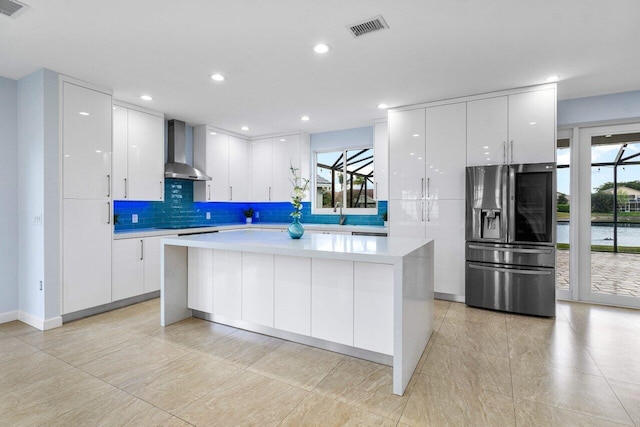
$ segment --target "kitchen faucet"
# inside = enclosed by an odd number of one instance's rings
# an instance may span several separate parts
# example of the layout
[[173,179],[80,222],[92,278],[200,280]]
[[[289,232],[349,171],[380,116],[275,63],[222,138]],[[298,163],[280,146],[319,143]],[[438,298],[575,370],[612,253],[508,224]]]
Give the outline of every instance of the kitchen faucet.
[[344,225],[344,223],[346,219],[345,215],[343,215],[343,209],[342,211],[343,206],[341,202],[337,202],[334,207],[333,212],[336,212],[338,207],[340,209],[340,213],[339,211],[340,216],[339,221],[339,225]]

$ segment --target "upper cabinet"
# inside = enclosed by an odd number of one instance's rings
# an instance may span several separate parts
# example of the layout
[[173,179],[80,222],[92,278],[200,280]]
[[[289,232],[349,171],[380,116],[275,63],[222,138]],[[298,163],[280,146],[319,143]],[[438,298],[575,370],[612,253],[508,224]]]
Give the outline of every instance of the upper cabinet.
[[113,118],[113,144],[114,148],[113,169],[113,200],[164,201],[164,114],[141,109],[136,109],[123,103],[114,103]]
[[381,122],[374,125],[374,161],[375,197],[376,200],[388,200],[389,196],[388,189],[389,161],[388,155],[389,147],[388,122]]
[[502,164],[555,162],[556,94],[555,86],[518,93],[468,102],[467,135],[467,166],[476,166]]
[[62,123],[63,157],[63,197],[81,199],[109,199],[111,195],[111,155],[112,151],[111,136],[112,100],[111,95],[91,89],[79,86],[69,82],[62,82],[62,102],[63,106]]
[[293,187],[291,181],[292,177],[291,167],[297,169],[298,176],[309,179],[310,144],[308,135],[303,133],[257,139],[251,142],[251,201],[255,202],[278,201],[286,201],[290,200]]
[[422,199],[426,196],[425,187],[426,183],[425,168],[425,109],[421,109],[393,112],[389,112],[389,149],[390,153],[389,172],[389,199],[403,200],[416,199]]
[[247,140],[232,135],[228,135],[217,130],[206,126],[194,127],[194,166],[211,177],[212,181],[194,181],[194,201],[235,201],[244,202],[249,201],[249,180],[248,153],[249,149]]

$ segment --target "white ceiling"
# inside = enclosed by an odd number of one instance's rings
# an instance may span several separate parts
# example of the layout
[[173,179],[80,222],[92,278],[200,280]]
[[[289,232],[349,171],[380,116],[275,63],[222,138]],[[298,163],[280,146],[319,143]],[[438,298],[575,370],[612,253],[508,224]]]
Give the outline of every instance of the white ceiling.
[[[0,75],[17,80],[42,66],[114,90],[114,98],[151,108],[194,125],[206,123],[241,133],[240,126],[249,125],[248,136],[296,130],[315,132],[370,125],[372,121],[387,114],[375,107],[381,102],[397,106],[543,83],[549,75],[560,74],[559,100],[640,89],[639,25],[640,0],[267,0],[22,0],[32,7],[16,19],[0,17]],[[382,14],[391,29],[354,39],[345,26]],[[323,56],[313,53],[312,46],[321,41],[331,45],[331,51]],[[228,77],[222,84],[211,81],[210,75],[217,71]],[[139,95],[147,93],[155,98],[150,102],[141,101]],[[312,118],[306,123],[298,119],[305,114]]]

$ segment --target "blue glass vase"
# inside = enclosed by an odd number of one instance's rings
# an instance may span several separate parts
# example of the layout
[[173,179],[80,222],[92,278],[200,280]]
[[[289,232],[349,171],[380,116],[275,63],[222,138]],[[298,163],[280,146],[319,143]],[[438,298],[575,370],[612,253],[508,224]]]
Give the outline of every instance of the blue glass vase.
[[300,224],[299,218],[294,218],[292,223],[289,225],[288,230],[289,236],[293,239],[299,239],[303,236],[304,232],[304,228],[301,223]]

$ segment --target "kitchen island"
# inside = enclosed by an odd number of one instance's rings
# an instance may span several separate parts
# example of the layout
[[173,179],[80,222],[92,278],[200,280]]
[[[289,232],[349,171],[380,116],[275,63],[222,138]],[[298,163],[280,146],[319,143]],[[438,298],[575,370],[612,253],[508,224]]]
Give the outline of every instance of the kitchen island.
[[298,240],[291,240],[286,233],[250,230],[238,230],[226,232],[162,238],[161,325],[166,326],[192,316],[393,366],[393,393],[402,395],[418,363],[433,330],[433,240],[326,234],[309,234]]

